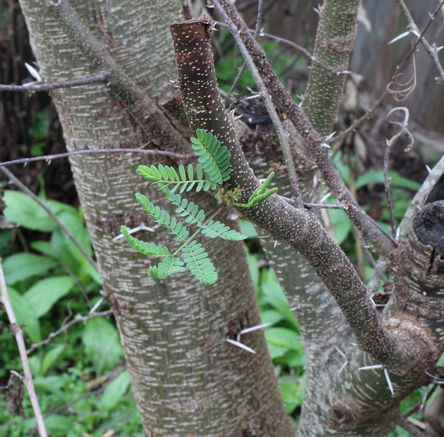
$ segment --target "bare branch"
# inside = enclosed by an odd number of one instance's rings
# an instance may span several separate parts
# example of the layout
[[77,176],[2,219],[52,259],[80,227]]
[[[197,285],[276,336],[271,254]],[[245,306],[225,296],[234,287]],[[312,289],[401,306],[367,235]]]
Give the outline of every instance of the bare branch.
[[194,155],[187,155],[171,152],[161,150],[135,149],[124,148],[122,149],[104,149],[82,150],[50,155],[46,155],[35,157],[23,158],[0,163],[0,167],[4,167],[17,164],[27,164],[31,162],[42,161],[50,161],[71,156],[95,154],[115,154],[124,153],[139,154],[137,153],[152,155],[160,155],[167,156],[178,159],[188,159]]
[[[419,29],[414,21],[412,16],[405,3],[404,0],[397,0],[409,23],[408,27],[410,28],[411,33],[418,36],[418,38],[426,51],[429,54],[439,73],[439,82],[444,82],[444,71],[440,62],[438,58],[438,48],[435,46],[437,45],[431,46],[425,38],[423,33],[419,36]],[[439,7],[441,7],[444,3],[442,0]]]
[[50,91],[55,89],[66,88],[81,86],[92,84],[99,82],[105,82],[110,78],[110,73],[106,72],[102,72],[97,74],[90,77],[69,81],[65,81],[56,83],[45,83],[31,82],[27,84],[23,85],[0,85],[0,91],[23,92],[29,92],[31,93],[35,92]]
[[60,228],[67,236],[85,257],[94,269],[97,270],[97,265],[96,263],[74,236],[43,201],[13,175],[14,174],[4,167],[0,167],[0,171],[8,177],[14,185],[22,191],[27,194],[44,209],[47,213],[57,224]]
[[[432,23],[433,23],[436,16],[444,5],[444,0],[441,0],[436,10],[431,14],[428,22],[424,29],[415,43],[399,65],[397,66],[395,71],[390,81],[391,82],[395,81],[401,71],[405,66],[412,55],[415,52],[418,45],[426,32]],[[359,126],[372,115],[376,108],[380,106],[382,102],[389,92],[387,88],[381,95],[378,99],[368,111],[361,117],[355,121],[352,125],[330,141],[333,142],[346,137],[351,133],[354,132],[357,128]]]
[[29,365],[22,328],[17,322],[9,297],[3,270],[1,259],[0,260],[0,285],[2,302],[5,308],[10,324],[11,333],[15,336],[19,351],[24,373],[24,377],[20,377],[27,389],[35,416],[39,433],[41,437],[46,437],[48,436],[38,400],[34,387],[33,380]]
[[[243,74],[247,66],[247,62],[245,60],[243,64],[239,70],[237,75],[232,84],[225,98],[227,102],[230,102],[230,98],[237,86],[239,81]],[[259,35],[262,22],[263,8],[263,0],[258,0],[258,6],[255,30],[253,32],[254,38],[257,39]]]
[[288,137],[283,127],[275,107],[259,72],[244,43],[241,38],[238,30],[221,5],[218,0],[211,0],[215,7],[225,20],[231,33],[237,44],[249,68],[261,95],[264,99],[266,107],[277,133],[284,158],[290,182],[291,189],[297,205],[300,207],[302,206],[299,184],[289,144]]
[[397,425],[404,429],[413,437],[427,437],[427,434],[423,432],[419,429],[413,424],[408,419],[401,415],[399,415],[396,419],[396,421]]
[[62,333],[66,333],[69,328],[73,325],[79,322],[85,323],[90,320],[96,317],[106,317],[112,314],[112,310],[107,310],[100,312],[93,312],[85,316],[78,314],[70,321],[62,325],[57,331],[50,333],[46,339],[40,342],[32,344],[30,348],[25,352],[29,355],[36,349],[48,343],[53,339]]
[[239,16],[234,6],[227,0],[219,0],[218,3],[223,5],[224,10],[233,22],[253,61],[260,70],[261,76],[277,107],[288,116],[299,132],[307,145],[307,149],[315,159],[323,174],[326,184],[337,199],[343,204],[348,205],[347,212],[350,218],[361,231],[366,239],[370,241],[381,254],[388,254],[396,245],[394,241],[378,227],[374,221],[366,214],[362,210],[350,192],[331,162],[323,145],[325,141],[314,128],[303,111],[293,100],[274,72],[263,50],[257,42],[251,35],[245,24]]

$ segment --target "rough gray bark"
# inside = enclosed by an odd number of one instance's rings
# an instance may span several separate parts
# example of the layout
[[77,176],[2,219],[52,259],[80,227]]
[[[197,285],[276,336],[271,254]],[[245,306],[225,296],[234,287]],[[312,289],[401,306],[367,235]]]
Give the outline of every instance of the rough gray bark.
[[[214,287],[206,287],[187,274],[165,281],[156,282],[147,277],[149,260],[135,252],[123,240],[113,241],[123,224],[131,228],[143,222],[152,225],[134,200],[134,192],[143,191],[154,202],[161,199],[156,190],[152,190],[135,175],[138,164],[161,163],[175,165],[170,159],[151,159],[119,154],[100,157],[93,155],[71,158],[71,166],[104,283],[103,289],[116,318],[146,436],[241,436],[252,435],[273,436],[292,435],[292,429],[281,400],[263,335],[259,332],[249,334],[247,342],[258,354],[252,355],[225,342],[227,336],[234,336],[239,329],[260,323],[242,244],[220,242],[211,246],[220,280]],[[29,0],[23,0],[21,4],[31,36],[32,45],[43,77],[47,82],[82,78],[97,70],[112,69],[109,85],[91,85],[81,89],[69,89],[52,92],[62,123],[68,150],[147,146],[183,152],[186,142],[174,129],[156,103],[158,97],[167,98],[173,91],[169,79],[174,79],[174,66],[168,24],[179,18],[180,2],[168,0],[153,2],[118,2],[111,6],[100,3],[67,2],[45,3]],[[166,244],[172,239],[161,229],[156,229],[156,236],[138,236]],[[200,204],[209,211],[215,206],[212,196],[199,196]]]

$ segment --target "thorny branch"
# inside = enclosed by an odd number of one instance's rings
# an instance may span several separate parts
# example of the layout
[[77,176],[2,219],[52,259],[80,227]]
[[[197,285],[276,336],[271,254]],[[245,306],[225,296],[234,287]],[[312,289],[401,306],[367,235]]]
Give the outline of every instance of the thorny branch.
[[[444,5],[444,0],[441,0],[438,6],[435,11],[431,14],[428,22],[409,52],[407,54],[402,61],[396,68],[394,73],[391,78],[390,82],[394,82],[404,67],[406,66],[407,62],[415,51],[430,26],[435,20],[436,16]],[[361,117],[353,122],[353,124],[348,128],[335,137],[331,139],[331,142],[334,142],[340,139],[347,137],[350,133],[354,132],[357,128],[359,126],[372,115],[375,110],[380,106],[384,99],[389,93],[389,89],[385,89],[384,91],[378,99],[368,111]]]
[[97,74],[90,77],[83,78],[70,81],[66,81],[55,83],[45,83],[31,82],[24,85],[0,85],[0,91],[29,92],[36,92],[49,91],[62,88],[67,88],[87,85],[92,84],[99,82],[106,82],[110,76],[110,73],[106,72],[102,72]]
[[[401,8],[409,23],[409,28],[412,33],[419,38],[421,38],[420,41],[424,48],[430,56],[435,66],[439,73],[439,82],[444,82],[444,71],[440,62],[438,58],[438,54],[439,48],[438,49],[434,43],[434,46],[430,45],[424,36],[424,31],[420,36],[418,27],[414,21],[412,16],[405,3],[404,0],[397,0]],[[444,1],[440,1],[439,9],[444,3]]]
[[278,109],[288,116],[298,130],[323,174],[324,179],[330,191],[340,202],[348,206],[346,212],[349,217],[361,231],[366,239],[370,241],[380,253],[386,255],[396,246],[395,242],[377,226],[371,218],[363,212],[359,205],[353,197],[344,182],[331,162],[326,152],[325,139],[321,138],[313,127],[301,108],[295,103],[277,77],[262,48],[251,35],[246,26],[229,0],[218,0],[221,6],[234,24],[254,63],[258,68],[266,87]]
[[3,270],[1,259],[0,260],[0,278],[1,298],[10,322],[11,329],[11,333],[15,336],[19,351],[20,357],[22,362],[24,377],[17,374],[22,380],[27,389],[31,403],[36,419],[38,429],[41,437],[46,437],[48,436],[40,407],[34,386],[25,345],[22,328],[17,322],[9,297]]
[[240,37],[238,30],[221,6],[218,0],[211,0],[214,6],[223,17],[245,60],[250,70],[261,95],[264,99],[266,107],[277,133],[284,158],[290,182],[291,190],[297,205],[302,206],[299,183],[294,164],[289,144],[288,137],[284,129],[275,107],[267,90],[263,80],[257,68]]
[[[374,305],[369,298],[367,288],[362,282],[352,264],[319,222],[316,216],[303,209],[296,209],[275,194],[259,206],[241,211],[247,218],[271,234],[273,238],[287,243],[299,251],[313,267],[331,292],[356,336],[360,347],[380,362],[390,367],[397,368],[415,366],[424,349],[423,343],[414,337],[401,338],[385,328]],[[241,186],[244,190],[242,196],[247,197],[259,184],[243,154],[238,141],[232,118],[226,111],[218,91],[210,40],[210,30],[212,23],[207,20],[193,21],[170,26],[173,37],[178,73],[178,81],[187,114],[192,128],[202,128],[212,132],[231,151],[231,166],[232,170],[230,182],[231,186]]]

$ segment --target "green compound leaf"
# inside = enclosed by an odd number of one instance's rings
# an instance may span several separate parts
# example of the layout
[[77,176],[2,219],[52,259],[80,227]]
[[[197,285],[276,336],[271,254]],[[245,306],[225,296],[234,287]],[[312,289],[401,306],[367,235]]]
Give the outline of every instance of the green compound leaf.
[[232,229],[228,226],[218,221],[210,220],[207,224],[203,223],[205,219],[205,212],[192,202],[188,202],[188,200],[183,198],[178,194],[174,194],[166,187],[162,187],[161,190],[170,201],[176,208],[175,212],[182,217],[186,217],[185,221],[192,224],[195,223],[202,229],[202,234],[211,238],[220,238],[233,241],[238,241],[247,238],[247,237]]
[[201,244],[194,241],[182,248],[182,257],[186,265],[197,278],[199,280],[207,284],[214,284],[217,280],[218,276],[215,270],[215,268]]
[[150,216],[157,222],[168,228],[172,234],[176,235],[175,236],[174,240],[184,242],[188,236],[189,232],[184,225],[175,218],[171,218],[169,214],[162,210],[158,206],[154,206],[143,194],[137,193],[135,194],[136,199],[141,205],[146,213]]
[[150,256],[159,257],[164,257],[169,255],[169,248],[162,246],[158,246],[154,243],[148,243],[140,240],[130,235],[128,227],[122,226],[121,231],[129,245],[136,250],[142,254]]
[[[198,192],[202,190],[207,191],[210,189],[216,189],[217,183],[206,178],[201,165],[198,165],[195,170],[191,164],[188,165],[187,170],[182,164],[178,168],[178,172],[173,168],[161,164],[157,166],[153,165],[149,167],[145,166],[139,166],[137,172],[144,178],[151,181],[157,185],[161,184],[167,186],[172,185],[171,191],[175,191],[180,186],[180,192],[189,191],[194,188]],[[196,171],[196,178],[193,172]]]
[[196,129],[197,138],[191,137],[192,146],[196,155],[199,156],[199,161],[209,178],[215,183],[220,184],[228,180],[231,172],[230,165],[230,153],[226,147],[221,145],[220,141],[211,133],[201,129]]
[[205,219],[205,214],[203,210],[199,209],[198,205],[194,204],[194,203],[182,198],[179,194],[175,194],[170,190],[164,186],[159,189],[164,193],[164,194],[176,208],[175,212],[182,217],[186,217],[185,222],[190,223],[197,223],[202,226]]
[[170,255],[164,259],[160,262],[158,266],[154,266],[150,267],[149,272],[149,276],[156,279],[164,279],[172,275],[178,273],[186,271],[183,266],[184,262],[179,259]]
[[203,230],[202,229],[202,234],[208,237],[213,238],[217,238],[217,237],[228,240],[233,241],[237,241],[242,240],[247,238],[246,236],[232,229],[219,221],[210,220],[206,225],[202,226]]

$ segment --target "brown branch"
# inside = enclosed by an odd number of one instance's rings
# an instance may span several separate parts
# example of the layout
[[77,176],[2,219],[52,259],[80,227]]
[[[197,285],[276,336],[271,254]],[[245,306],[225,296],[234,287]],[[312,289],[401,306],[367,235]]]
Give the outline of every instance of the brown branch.
[[264,99],[265,105],[279,139],[279,143],[282,151],[290,183],[291,190],[297,205],[301,207],[302,203],[299,183],[292,155],[289,144],[288,136],[284,129],[275,107],[256,66],[253,61],[240,37],[239,33],[233,22],[229,18],[217,0],[212,0],[212,3],[225,20],[233,37],[234,38],[245,61],[248,66],[261,95]]
[[101,154],[110,154],[129,153],[133,154],[136,153],[146,154],[167,156],[179,159],[188,159],[194,155],[186,155],[160,150],[130,149],[124,148],[126,149],[103,149],[81,150],[57,154],[34,157],[23,158],[4,162],[0,162],[0,167],[4,167],[12,165],[21,164],[25,165],[31,162],[44,161],[51,161],[57,159],[78,155]]
[[[314,268],[334,297],[355,334],[362,349],[366,350],[382,363],[394,368],[403,368],[417,363],[422,343],[409,336],[400,340],[384,328],[377,312],[367,294],[367,290],[347,257],[322,226],[315,215],[303,209],[297,209],[275,194],[258,206],[253,208],[242,209],[242,213],[250,220],[271,234],[274,239],[288,243],[300,252]],[[202,128],[212,132],[230,151],[232,174],[229,182],[232,187],[241,186],[244,190],[238,202],[243,203],[259,184],[245,158],[237,139],[232,117],[227,113],[218,91],[210,40],[212,23],[210,20],[195,20],[170,26],[173,40],[178,71],[178,81],[188,118],[193,129]]]
[[[428,22],[413,46],[404,58],[402,62],[397,66],[393,75],[389,82],[395,81],[402,69],[406,66],[407,62],[415,51],[430,26],[434,21],[436,16],[444,5],[444,0],[441,1],[435,11],[431,14]],[[331,139],[331,142],[334,142],[340,139],[344,138],[357,129],[363,122],[369,118],[376,108],[380,106],[385,97],[389,94],[389,90],[386,88],[379,98],[374,104],[363,116],[358,119],[348,128],[335,137]]]
[[31,82],[25,85],[0,85],[0,91],[12,91],[16,92],[19,91],[32,92],[36,92],[49,91],[62,88],[67,88],[87,85],[92,84],[99,82],[106,82],[111,75],[107,72],[103,72],[90,77],[68,81],[64,81],[56,83],[44,83],[40,84],[37,82]]
[[32,344],[30,348],[26,351],[28,355],[32,353],[37,348],[49,343],[52,339],[56,337],[62,333],[66,333],[69,328],[73,325],[79,322],[85,323],[91,319],[97,317],[104,317],[112,315],[112,310],[106,310],[104,311],[91,313],[86,316],[82,316],[79,314],[75,316],[72,320],[67,323],[63,324],[59,329],[54,332],[50,333],[46,339],[40,342]]
[[36,419],[38,429],[41,437],[46,437],[48,436],[33,382],[32,374],[30,370],[28,358],[26,351],[25,343],[21,326],[17,322],[9,297],[5,280],[1,259],[0,260],[0,279],[1,299],[6,311],[10,324],[11,333],[15,336],[23,368],[24,377],[16,373],[15,373],[23,382],[27,389],[31,403]]
[[218,0],[223,8],[238,29],[240,36],[252,58],[259,70],[266,87],[278,109],[288,116],[306,143],[309,150],[322,172],[325,181],[330,191],[339,202],[348,206],[346,212],[349,217],[362,233],[367,240],[371,242],[377,251],[382,255],[387,255],[396,247],[396,243],[376,225],[374,221],[362,210],[352,195],[329,159],[323,140],[313,127],[301,108],[295,103],[275,74],[262,48],[251,35],[248,29],[229,0]]

